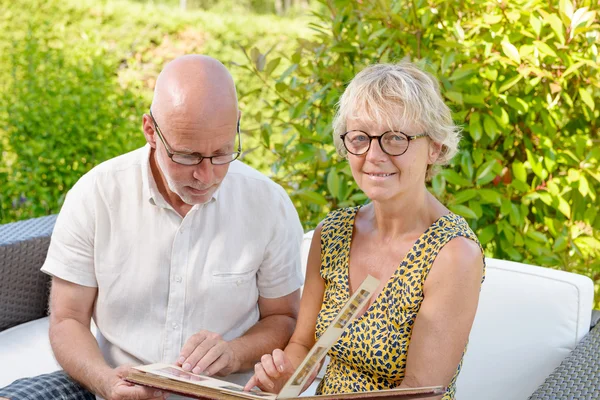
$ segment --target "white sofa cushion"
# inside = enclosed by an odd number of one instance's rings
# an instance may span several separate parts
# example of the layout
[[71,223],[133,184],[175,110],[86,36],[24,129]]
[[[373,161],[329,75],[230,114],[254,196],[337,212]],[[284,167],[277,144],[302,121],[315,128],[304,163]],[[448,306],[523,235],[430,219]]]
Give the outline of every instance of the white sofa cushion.
[[[55,359],[50,345],[48,333],[49,325],[49,317],[46,317],[28,322],[0,332],[0,384],[0,388],[5,386],[20,378],[31,377],[56,371],[61,368]],[[91,332],[95,335],[97,331],[95,324],[92,323]]]
[[45,317],[40,319],[28,322],[0,332],[0,387],[4,387],[17,379],[25,377],[30,377],[55,371],[60,368],[53,356],[49,341],[48,334],[49,318]]
[[486,279],[482,287],[479,304],[462,370],[457,381],[457,400],[527,399],[589,331],[594,289],[591,279],[581,275],[518,263],[488,258],[487,262]]

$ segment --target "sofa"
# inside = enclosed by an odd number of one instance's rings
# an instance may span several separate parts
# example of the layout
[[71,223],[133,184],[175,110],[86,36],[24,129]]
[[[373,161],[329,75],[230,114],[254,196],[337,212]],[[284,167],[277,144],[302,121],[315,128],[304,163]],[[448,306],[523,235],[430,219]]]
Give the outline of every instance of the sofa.
[[[486,280],[482,288],[480,300],[462,370],[457,383],[457,400],[533,399],[600,399],[600,312],[592,310],[594,287],[590,279],[580,275],[523,264],[488,258]],[[45,257],[56,216],[48,216],[0,226],[0,388],[21,377],[32,376],[57,370],[59,366],[53,358],[47,335],[48,327],[47,306],[50,278],[39,271]],[[303,250],[303,264],[305,264],[312,235],[309,231],[304,237]],[[307,392],[314,392],[315,382]]]

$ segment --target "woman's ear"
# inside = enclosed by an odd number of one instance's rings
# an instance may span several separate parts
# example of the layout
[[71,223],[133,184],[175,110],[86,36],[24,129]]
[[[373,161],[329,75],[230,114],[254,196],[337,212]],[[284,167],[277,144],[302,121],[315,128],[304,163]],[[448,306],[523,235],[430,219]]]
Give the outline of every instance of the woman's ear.
[[428,164],[434,164],[438,159],[442,151],[443,145],[440,143],[435,142],[430,140],[429,144],[428,155]]

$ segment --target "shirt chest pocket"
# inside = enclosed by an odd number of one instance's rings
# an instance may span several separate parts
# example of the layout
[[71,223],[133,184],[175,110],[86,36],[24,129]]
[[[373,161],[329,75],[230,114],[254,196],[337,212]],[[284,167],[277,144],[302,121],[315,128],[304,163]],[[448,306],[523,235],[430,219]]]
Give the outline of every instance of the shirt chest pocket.
[[255,285],[256,271],[253,269],[249,270],[241,271],[231,271],[225,272],[221,271],[213,272],[212,276],[212,280],[215,285],[235,287],[239,287],[244,286],[251,284]]

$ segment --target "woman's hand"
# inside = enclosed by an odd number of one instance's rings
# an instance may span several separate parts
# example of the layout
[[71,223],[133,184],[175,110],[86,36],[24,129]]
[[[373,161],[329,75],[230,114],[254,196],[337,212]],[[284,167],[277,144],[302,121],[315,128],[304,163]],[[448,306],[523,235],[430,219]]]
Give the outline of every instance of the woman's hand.
[[295,368],[284,352],[279,349],[275,349],[272,354],[266,354],[261,357],[261,361],[255,365],[255,373],[245,386],[243,390],[248,391],[256,386],[265,392],[278,393],[294,372]]

